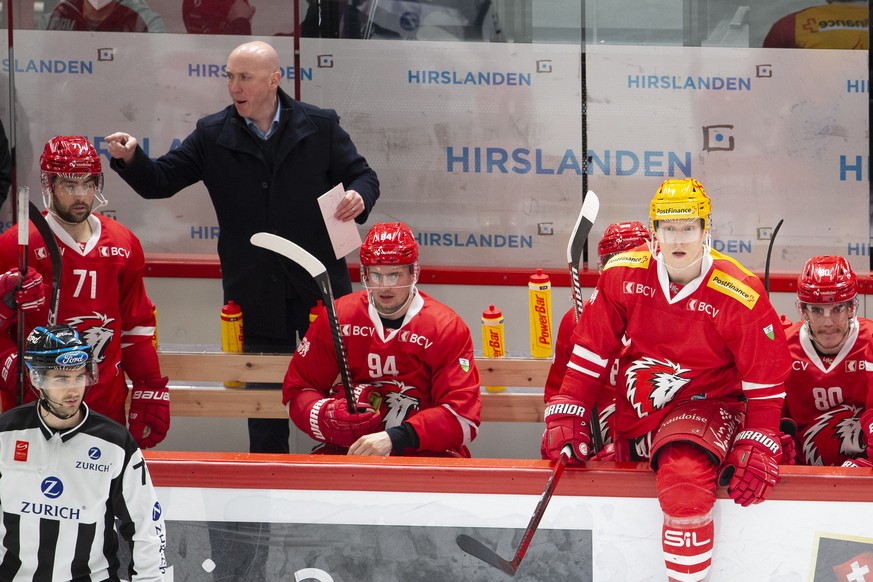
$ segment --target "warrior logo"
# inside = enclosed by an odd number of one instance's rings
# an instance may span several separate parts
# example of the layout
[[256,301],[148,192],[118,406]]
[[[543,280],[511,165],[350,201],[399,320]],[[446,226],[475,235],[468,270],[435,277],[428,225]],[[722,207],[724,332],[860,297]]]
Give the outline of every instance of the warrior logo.
[[669,361],[661,361],[647,357],[633,362],[625,372],[626,378],[627,399],[632,405],[640,418],[644,417],[661,409],[672,400],[680,389],[688,383],[691,379],[681,375],[691,370],[681,368],[680,366]]
[[106,357],[106,349],[112,339],[114,332],[110,326],[115,320],[107,315],[99,313],[95,311],[92,315],[68,318],[67,323],[71,326],[77,329],[85,342],[92,346],[95,361],[99,364],[103,362]]
[[808,465],[839,465],[845,460],[856,456],[864,452],[864,448],[861,443],[861,429],[859,420],[856,416],[861,409],[851,405],[844,404],[836,407],[818,416],[803,433],[802,440],[802,453]]

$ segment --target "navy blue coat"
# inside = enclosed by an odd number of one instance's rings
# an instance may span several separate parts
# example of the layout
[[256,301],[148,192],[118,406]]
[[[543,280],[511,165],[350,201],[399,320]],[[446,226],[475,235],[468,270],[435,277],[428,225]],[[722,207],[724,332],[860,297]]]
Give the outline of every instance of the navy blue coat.
[[336,258],[316,199],[340,182],[349,190],[356,190],[364,200],[365,210],[355,221],[363,225],[380,194],[377,175],[358,152],[349,135],[340,126],[336,112],[296,101],[279,89],[282,110],[274,168],[262,151],[263,142],[248,129],[233,105],[199,120],[194,130],[179,147],[152,161],[139,147],[130,165],[118,159],[112,159],[111,167],[141,196],[147,199],[168,198],[190,185],[202,180],[211,198],[219,224],[218,253],[222,270],[225,301],[233,300],[242,307],[245,334],[291,341],[289,347],[294,345],[293,333],[286,328],[286,298],[301,297],[312,306],[321,295],[315,282],[303,269],[272,252],[251,245],[249,238],[256,232],[271,232],[296,243],[317,257],[327,268],[336,297],[352,292],[346,260]]

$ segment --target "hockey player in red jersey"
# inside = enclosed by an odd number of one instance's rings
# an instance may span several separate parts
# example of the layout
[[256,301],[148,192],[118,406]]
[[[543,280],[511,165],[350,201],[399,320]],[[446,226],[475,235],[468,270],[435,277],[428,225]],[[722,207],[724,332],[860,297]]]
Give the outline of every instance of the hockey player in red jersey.
[[786,331],[793,368],[786,382],[785,415],[797,424],[797,462],[808,465],[840,465],[865,453],[864,436],[859,418],[865,407],[873,370],[868,368],[868,362],[873,362],[873,321],[857,316],[857,278],[847,260],[838,256],[818,256],[807,261],[797,281],[797,304],[801,320]]
[[[157,354],[152,341],[155,330],[154,306],[146,295],[143,279],[144,257],[140,242],[129,230],[116,221],[92,213],[105,204],[101,161],[92,145],[82,136],[59,136],[51,139],[46,145],[40,160],[43,199],[47,210],[46,218],[62,251],[62,272],[57,320],[73,326],[92,347],[99,367],[99,380],[89,391],[85,402],[94,410],[128,427],[141,448],[153,447],[165,437],[170,425],[169,394],[166,377],[161,376]],[[17,352],[13,330],[0,334],[0,391],[4,411],[15,404]],[[52,281],[51,262],[42,237],[31,223],[28,244],[28,264],[34,267],[46,282]],[[0,271],[17,265],[18,246],[15,228],[0,234]],[[48,305],[26,319],[27,331],[48,321]],[[128,394],[125,373],[133,384],[128,423],[125,418],[125,403]]]
[[609,379],[609,363],[621,353],[616,398],[616,448],[626,448],[631,459],[648,460],[655,471],[658,497],[664,516],[662,546],[669,580],[703,581],[711,565],[714,531],[712,516],[717,483],[727,485],[730,498],[744,506],[763,501],[778,481],[781,450],[778,426],[790,364],[784,331],[759,279],[734,260],[713,250],[710,245],[711,203],[701,184],[694,179],[668,180],[661,184],[650,205],[652,240],[648,248],[626,252],[614,257],[606,266],[573,334],[574,347],[559,393],[550,399],[545,411],[544,455],[556,462],[565,446],[571,446],[575,462],[588,459],[592,453],[589,426],[591,409]]
[[[646,244],[651,235],[646,227],[639,221],[611,223],[605,231],[598,245],[598,271],[602,272],[604,265],[616,254]],[[544,400],[547,404],[551,397],[558,393],[573,346],[572,334],[576,324],[576,307],[571,307],[565,314],[560,322],[556,341],[555,356],[547,377],[544,389]],[[614,359],[610,366],[608,385],[600,394],[597,403],[597,408],[603,445],[612,443],[613,426],[615,407],[615,396],[614,387],[617,381],[618,367],[618,359]],[[614,455],[604,456],[599,454],[598,459],[612,459]]]
[[473,359],[473,345],[468,327],[455,312],[417,289],[419,248],[409,228],[404,223],[377,223],[372,227],[360,249],[362,291],[337,299],[336,307],[358,408],[354,414],[348,411],[342,385],[334,385],[339,369],[327,315],[319,315],[294,353],[284,380],[283,400],[295,425],[309,436],[328,445],[323,450],[358,455],[470,456],[467,446],[477,436],[481,411],[480,378]]

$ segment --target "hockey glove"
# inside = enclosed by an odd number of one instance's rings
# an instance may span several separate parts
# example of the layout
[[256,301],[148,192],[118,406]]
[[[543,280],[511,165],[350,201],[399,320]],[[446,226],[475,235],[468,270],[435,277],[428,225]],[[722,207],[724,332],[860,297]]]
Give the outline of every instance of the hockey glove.
[[869,460],[862,457],[851,459],[846,459],[840,467],[863,468],[873,468],[873,463]]
[[759,430],[747,429],[738,434],[720,472],[719,485],[728,487],[728,495],[738,504],[744,507],[761,502],[766,498],[779,479],[778,463],[782,457],[782,450],[779,437],[772,431],[764,429]]
[[544,413],[545,427],[541,449],[542,458],[557,462],[565,445],[571,445],[573,458],[583,461],[588,459],[592,453],[590,431],[590,411],[580,402],[565,395],[558,394],[550,399]]
[[371,385],[361,385],[353,389],[358,396],[356,408],[356,412],[350,414],[347,402],[344,396],[322,399],[314,403],[310,413],[310,421],[313,434],[320,440],[343,447],[349,447],[353,444],[362,436],[382,431],[383,427],[381,415],[367,400],[372,394]]
[[28,268],[27,273],[22,280],[19,269],[13,269],[0,275],[0,321],[13,319],[19,308],[23,311],[34,311],[45,305],[45,295],[42,276],[32,268]]
[[873,460],[873,407],[864,411],[860,416],[859,421],[861,428],[861,434],[866,437],[866,450],[868,459]]
[[170,427],[170,395],[167,387],[168,377],[162,377],[134,383],[129,413],[129,430],[139,445],[143,449],[154,447],[164,439]]
[[780,444],[782,448],[782,457],[778,463],[782,465],[796,465],[796,446],[795,437],[797,430],[797,424],[792,418],[782,418],[780,421]]

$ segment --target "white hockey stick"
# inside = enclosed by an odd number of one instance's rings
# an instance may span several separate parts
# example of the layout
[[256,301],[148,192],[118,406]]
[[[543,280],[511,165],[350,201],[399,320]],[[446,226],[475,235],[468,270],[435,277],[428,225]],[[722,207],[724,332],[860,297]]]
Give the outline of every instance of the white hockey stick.
[[331,285],[325,266],[315,257],[307,251],[291,241],[270,233],[262,232],[252,235],[250,242],[254,245],[274,252],[290,260],[304,268],[315,280],[319,286],[327,313],[335,349],[336,356],[341,378],[345,391],[349,412],[355,413],[356,409],[347,357],[338,322]]
[[[568,243],[567,252],[567,259],[570,272],[575,320],[578,322],[583,310],[583,301],[581,291],[581,283],[579,275],[579,269],[582,258],[582,251],[598,214],[600,205],[598,196],[590,189],[585,196],[581,210]],[[599,416],[596,404],[592,410],[591,433],[593,446],[595,451],[601,451],[603,447],[603,440],[599,422]]]
[[567,246],[567,257],[571,278],[571,282],[575,312],[577,322],[583,309],[583,300],[581,294],[581,284],[579,276],[579,269],[582,257],[582,251],[598,214],[600,205],[598,197],[594,192],[589,190],[584,198],[582,207]]

